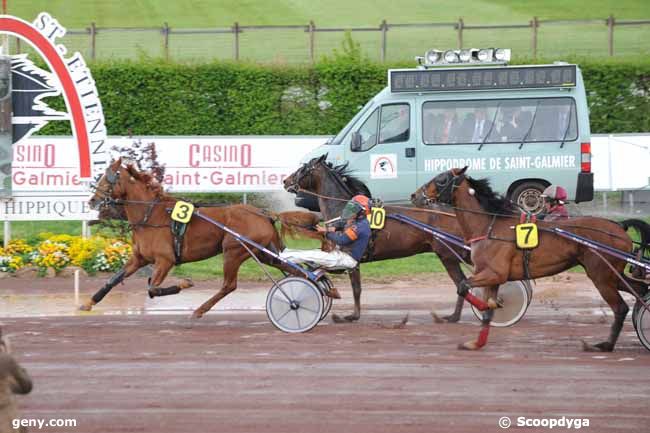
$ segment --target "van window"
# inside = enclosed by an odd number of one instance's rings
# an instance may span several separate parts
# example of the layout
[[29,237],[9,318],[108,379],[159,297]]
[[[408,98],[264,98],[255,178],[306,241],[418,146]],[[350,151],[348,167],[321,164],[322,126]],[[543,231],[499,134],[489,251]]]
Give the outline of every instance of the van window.
[[423,143],[428,144],[470,144],[495,143],[552,142],[573,141],[577,139],[576,108],[573,98],[564,97],[562,98],[540,98],[468,101],[432,101],[423,103]]
[[361,146],[359,151],[366,151],[370,149],[376,145],[377,141],[377,134],[379,115],[379,109],[376,109],[366,120],[360,128],[358,132],[361,137]]
[[360,109],[348,123],[347,125],[338,132],[338,134],[325,144],[336,145],[343,144],[349,144],[350,140],[350,136],[349,132],[352,130],[358,119],[364,115],[370,108],[373,104],[373,98]]
[[391,105],[385,105],[382,107],[381,118],[380,139],[380,143],[388,143],[408,141],[410,133],[410,112],[408,104],[393,104]]
[[409,104],[387,104],[375,110],[367,119],[357,132],[360,134],[362,143],[360,149],[356,150],[361,152],[369,150],[374,147],[377,143],[390,143],[408,141],[410,136],[410,109]]

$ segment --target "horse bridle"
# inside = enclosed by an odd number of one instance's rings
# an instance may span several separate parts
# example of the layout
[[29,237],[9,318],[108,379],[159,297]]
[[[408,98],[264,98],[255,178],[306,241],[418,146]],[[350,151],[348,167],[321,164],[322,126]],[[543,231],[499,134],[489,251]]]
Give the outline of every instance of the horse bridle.
[[[103,190],[95,187],[95,191],[100,193],[102,197],[99,207],[100,208],[104,206],[108,207],[112,207],[125,204],[129,202],[135,203],[138,201],[117,199],[112,197],[115,186],[119,181],[120,177],[120,171],[114,171],[109,165],[104,176],[110,188]],[[160,203],[160,198],[156,197],[152,202],[141,202],[144,204],[148,204],[145,214],[141,222],[129,224],[134,227],[148,225],[147,223],[153,212],[153,210],[156,204]],[[151,225],[157,227],[162,227],[157,225]]]
[[[455,190],[465,178],[464,174],[456,174],[454,169],[446,172],[443,180],[440,180],[440,175],[428,182],[421,190],[422,197],[427,205],[436,202],[451,205],[453,204],[453,193]],[[435,198],[427,195],[426,191],[432,183],[436,186],[436,193]]]
[[304,171],[310,171],[312,167],[310,165],[309,170],[307,170],[307,163],[305,163],[299,168],[295,174],[294,178],[295,178],[294,182],[287,187],[287,191],[293,193],[294,193],[300,190],[300,182],[304,176]]
[[112,196],[115,186],[119,181],[120,175],[120,171],[115,171],[109,166],[106,170],[104,177],[109,185],[109,189],[101,189],[97,187],[94,188],[95,192],[101,194],[102,200],[99,205],[99,208],[106,206],[110,206],[118,204],[119,200],[113,198]]
[[295,191],[299,191],[301,188],[300,183],[303,178],[313,170],[316,168],[319,163],[323,163],[328,173],[332,175],[337,184],[348,194],[349,194],[351,198],[354,194],[350,189],[346,183],[341,179],[337,172],[328,166],[323,161],[317,160],[317,161],[304,164],[297,172],[295,182],[291,184],[288,188],[289,192]]

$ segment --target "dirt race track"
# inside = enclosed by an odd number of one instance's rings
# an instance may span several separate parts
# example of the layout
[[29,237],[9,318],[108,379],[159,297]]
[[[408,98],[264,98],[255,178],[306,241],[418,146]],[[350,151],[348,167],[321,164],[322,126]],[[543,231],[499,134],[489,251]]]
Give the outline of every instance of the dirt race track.
[[[33,394],[19,399],[23,418],[76,418],[76,428],[54,428],[30,431],[75,432],[344,432],[365,433],[396,432],[497,432],[500,417],[511,417],[511,431],[550,431],[547,427],[516,427],[517,417],[589,419],[588,432],[650,432],[650,354],[640,344],[628,318],[615,353],[602,354],[582,352],[580,339],[598,343],[608,335],[611,313],[583,274],[563,274],[560,278],[540,280],[526,317],[515,327],[492,330],[489,346],[479,352],[458,351],[457,344],[476,337],[479,327],[470,310],[466,308],[461,324],[433,324],[429,311],[433,306],[439,314],[450,310],[456,293],[445,275],[410,281],[365,284],[363,318],[356,324],[333,324],[328,317],[309,334],[289,335],[274,329],[262,311],[267,283],[244,283],[218,310],[191,324],[190,310],[208,297],[218,282],[203,282],[176,297],[147,300],[142,278],[117,287],[92,314],[74,312],[71,280],[57,279],[1,280],[0,307],[4,331],[12,336],[15,354],[35,379]],[[344,300],[335,302],[333,312],[350,312],[351,294],[347,283],[339,283]],[[99,286],[101,279],[82,280],[82,300]],[[409,311],[409,321],[404,327],[396,326]]]

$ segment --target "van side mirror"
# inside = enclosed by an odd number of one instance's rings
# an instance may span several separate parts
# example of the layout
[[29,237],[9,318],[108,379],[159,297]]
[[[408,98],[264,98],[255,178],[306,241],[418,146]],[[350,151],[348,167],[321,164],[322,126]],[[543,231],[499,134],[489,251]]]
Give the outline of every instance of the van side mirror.
[[353,132],[351,135],[351,150],[354,151],[360,151],[362,147],[362,138],[360,133],[358,132]]

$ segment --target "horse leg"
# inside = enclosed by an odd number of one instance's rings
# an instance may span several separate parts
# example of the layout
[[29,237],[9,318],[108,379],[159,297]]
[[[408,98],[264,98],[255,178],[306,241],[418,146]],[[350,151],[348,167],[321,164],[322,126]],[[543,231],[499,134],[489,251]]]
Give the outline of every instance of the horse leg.
[[[471,341],[459,344],[458,348],[462,350],[478,350],[487,344],[490,327],[490,323],[494,314],[494,309],[488,309],[483,312],[481,324],[481,329],[477,341]],[[496,298],[497,296],[499,286],[493,286],[486,289],[489,298]]]
[[[457,292],[460,293],[460,288],[461,282],[465,280],[466,278],[460,266],[460,261],[456,258],[446,254],[438,254],[438,256],[450,277],[454,282],[457,288]],[[451,323],[455,323],[459,321],[461,316],[462,311],[465,298],[459,294],[456,303],[454,311],[451,315],[443,316],[443,319]]]
[[111,277],[104,286],[95,293],[90,300],[80,306],[79,309],[83,311],[88,311],[92,310],[92,307],[101,301],[111,290],[115,286],[144,266],[146,263],[140,256],[132,255],[126,265]]
[[238,245],[236,248],[231,248],[224,251],[224,262],[223,266],[224,274],[224,280],[221,289],[212,297],[195,310],[192,316],[193,319],[199,319],[207,312],[218,302],[223,298],[236,289],[237,285],[237,277],[239,268],[243,262],[249,258],[248,252]]
[[623,326],[629,308],[627,304],[621,296],[617,289],[618,285],[618,277],[612,272],[608,270],[605,275],[603,269],[604,267],[602,263],[595,263],[593,266],[585,267],[587,274],[599,291],[604,300],[608,303],[614,314],[614,320],[610,329],[610,334],[607,340],[594,345],[590,345],[583,341],[583,349],[586,351],[594,351],[609,352],[613,351],[618,338]]
[[184,279],[177,285],[164,288],[158,287],[164,280],[175,263],[164,258],[160,258],[156,260],[153,273],[148,282],[148,294],[150,298],[178,294],[183,289],[191,288],[193,284],[190,279]]
[[356,321],[360,319],[361,306],[360,301],[362,290],[361,284],[361,280],[360,267],[358,266],[349,272],[349,276],[351,284],[353,290],[354,304],[354,311],[352,314],[342,317],[336,314],[332,314],[332,320],[336,323],[340,323]]
[[491,309],[495,309],[499,307],[496,300],[496,296],[491,296],[491,290],[486,291],[488,292],[487,302],[470,293],[471,288],[476,287],[490,287],[497,286],[507,281],[507,276],[501,276],[489,268],[486,268],[468,278],[461,281],[458,288],[458,295],[462,297],[475,307],[480,311],[485,311]]
[[150,298],[178,294],[181,290],[189,288],[193,286],[193,282],[189,279],[182,279],[179,284],[164,288],[158,286],[162,283],[173,266],[173,263],[166,261],[157,261],[152,277],[149,280],[148,294]]

